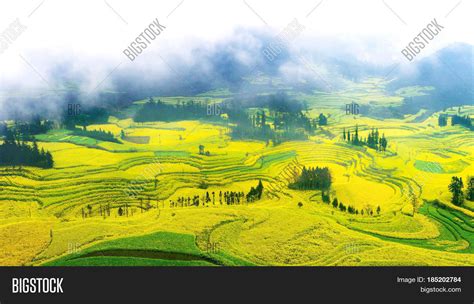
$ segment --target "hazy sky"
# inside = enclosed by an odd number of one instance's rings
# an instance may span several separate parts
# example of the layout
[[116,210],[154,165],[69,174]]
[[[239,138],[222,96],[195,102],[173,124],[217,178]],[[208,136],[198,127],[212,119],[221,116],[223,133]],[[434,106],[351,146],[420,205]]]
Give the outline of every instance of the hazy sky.
[[199,1],[195,0],[152,1],[136,0],[132,1],[116,0],[80,0],[76,1],[60,0],[1,0],[0,5],[0,32],[4,31],[17,17],[27,28],[0,56],[0,82],[28,75],[47,73],[48,65],[65,57],[75,60],[77,69],[93,69],[86,58],[100,58],[102,64],[110,67],[97,75],[98,80],[119,64],[146,64],[146,59],[139,58],[136,62],[129,62],[122,53],[123,49],[156,18],[167,28],[152,44],[150,48],[166,57],[171,51],[190,55],[188,48],[196,45],[205,46],[236,35],[238,29],[249,28],[267,30],[276,34],[295,18],[305,26],[305,31],[295,39],[295,45],[309,45],[316,42],[314,37],[327,36],[354,42],[354,52],[358,52],[357,42],[370,38],[393,47],[367,46],[361,56],[371,57],[384,56],[391,57],[400,56],[400,50],[417,35],[424,26],[435,17],[445,28],[422,54],[427,55],[439,48],[453,42],[466,42],[474,45],[473,21],[474,1],[461,0],[429,1],[367,0],[363,1],[325,0],[298,1],[216,0]]

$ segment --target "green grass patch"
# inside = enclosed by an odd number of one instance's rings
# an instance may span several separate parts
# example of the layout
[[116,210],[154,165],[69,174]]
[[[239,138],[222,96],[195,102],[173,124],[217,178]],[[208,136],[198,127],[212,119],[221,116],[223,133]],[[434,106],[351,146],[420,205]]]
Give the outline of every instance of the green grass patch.
[[416,169],[426,172],[433,173],[444,173],[443,167],[438,163],[436,162],[431,162],[420,160],[416,160],[414,165]]
[[234,258],[223,253],[216,258],[211,257],[200,250],[195,243],[195,237],[192,235],[167,232],[157,232],[148,235],[122,238],[103,242],[80,251],[76,253],[70,254],[53,261],[43,264],[46,266],[211,266],[222,265],[226,261],[234,265],[241,265],[246,264],[244,261]]

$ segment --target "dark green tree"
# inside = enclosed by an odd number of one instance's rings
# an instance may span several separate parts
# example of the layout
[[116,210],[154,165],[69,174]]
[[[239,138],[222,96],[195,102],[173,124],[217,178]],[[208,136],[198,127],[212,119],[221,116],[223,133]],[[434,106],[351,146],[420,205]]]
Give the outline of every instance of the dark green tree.
[[463,190],[463,185],[462,178],[454,176],[453,176],[451,180],[451,182],[448,187],[449,191],[452,193],[452,197],[451,202],[455,205],[459,206],[463,204],[464,198],[462,188]]
[[322,113],[321,112],[318,118],[318,122],[320,126],[325,125],[327,125],[327,117]]
[[467,186],[466,195],[466,199],[470,201],[474,201],[474,177],[472,176],[470,177],[468,177]]

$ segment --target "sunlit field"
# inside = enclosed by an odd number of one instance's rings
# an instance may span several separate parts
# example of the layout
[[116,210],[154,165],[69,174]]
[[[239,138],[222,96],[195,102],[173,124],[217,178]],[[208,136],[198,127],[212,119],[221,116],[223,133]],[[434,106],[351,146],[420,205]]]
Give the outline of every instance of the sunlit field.
[[[284,142],[278,145],[255,140],[232,140],[228,125],[196,120],[139,123],[132,120],[109,117],[108,123],[89,125],[88,130],[110,131],[121,143],[110,142],[69,134],[65,129],[54,129],[36,136],[39,147],[52,152],[55,167],[48,169],[27,167],[0,167],[0,228],[1,242],[0,265],[145,265],[208,266],[231,265],[352,265],[359,266],[410,265],[474,265],[474,205],[468,201],[463,207],[452,205],[447,185],[453,175],[466,178],[474,173],[474,144],[472,132],[459,126],[437,127],[438,112],[421,121],[416,120],[419,113],[399,119],[378,119],[360,115],[346,115],[343,108],[348,99],[362,103],[375,99],[382,103],[399,103],[401,98],[384,96],[376,79],[371,79],[340,94],[346,97],[317,95],[306,97],[313,117],[322,112],[328,115],[328,125],[317,130],[308,140]],[[292,190],[287,185],[277,186],[286,166],[295,160],[305,167],[328,167],[332,176],[331,197],[366,213],[350,214],[322,201],[321,190]],[[390,142],[385,152],[348,144],[341,133],[358,125],[360,135],[366,137],[372,128],[377,128]],[[246,192],[263,182],[264,190],[261,200],[228,205],[218,200],[218,193],[227,191]],[[210,194],[210,202],[196,207],[179,198],[205,195]],[[412,87],[397,93],[415,95],[431,88]],[[419,209],[414,212],[409,196],[414,194],[420,203]],[[463,107],[463,111],[472,115],[473,107]],[[164,98],[170,104],[182,98]],[[209,154],[199,153],[200,144]]]

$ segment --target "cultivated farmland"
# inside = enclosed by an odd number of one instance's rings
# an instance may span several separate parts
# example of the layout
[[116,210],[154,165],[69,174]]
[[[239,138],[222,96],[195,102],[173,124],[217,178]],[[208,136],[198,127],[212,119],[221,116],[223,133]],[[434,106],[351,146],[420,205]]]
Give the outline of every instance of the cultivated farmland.
[[[236,140],[231,138],[229,125],[202,120],[136,122],[129,118],[110,117],[107,123],[91,125],[87,129],[110,131],[121,143],[74,135],[58,127],[36,137],[39,147],[52,152],[55,167],[44,169],[33,167],[0,167],[0,265],[166,265],[189,266],[250,265],[370,265],[474,265],[474,209],[471,201],[460,207],[452,204],[448,185],[453,175],[465,178],[474,174],[474,144],[472,132],[460,126],[438,127],[436,112],[423,121],[416,121],[419,113],[399,119],[379,119],[363,116],[346,115],[341,108],[347,101],[355,98],[362,103],[378,96],[379,92],[367,90],[370,81],[339,96],[304,96],[312,109],[308,111],[314,118],[321,112],[329,116],[328,123],[305,140],[286,141],[276,145],[256,140]],[[320,190],[301,190],[290,188],[281,177],[286,166],[296,161],[304,167],[328,167],[333,177],[329,197],[357,209],[357,213],[349,213],[324,202]],[[366,137],[374,127],[389,140],[388,149],[381,151],[352,145],[343,139],[343,131],[352,130],[357,125],[360,136]],[[258,200],[228,204],[219,199],[219,192],[247,193],[261,181],[264,195]],[[182,197],[205,197],[207,192],[210,198],[197,206]],[[398,103],[399,99],[379,96],[380,103]],[[421,205],[415,213],[410,200],[413,195]],[[465,106],[462,111],[473,113],[474,108]],[[199,153],[201,144],[210,153]],[[164,98],[167,103],[174,103],[176,98]]]

